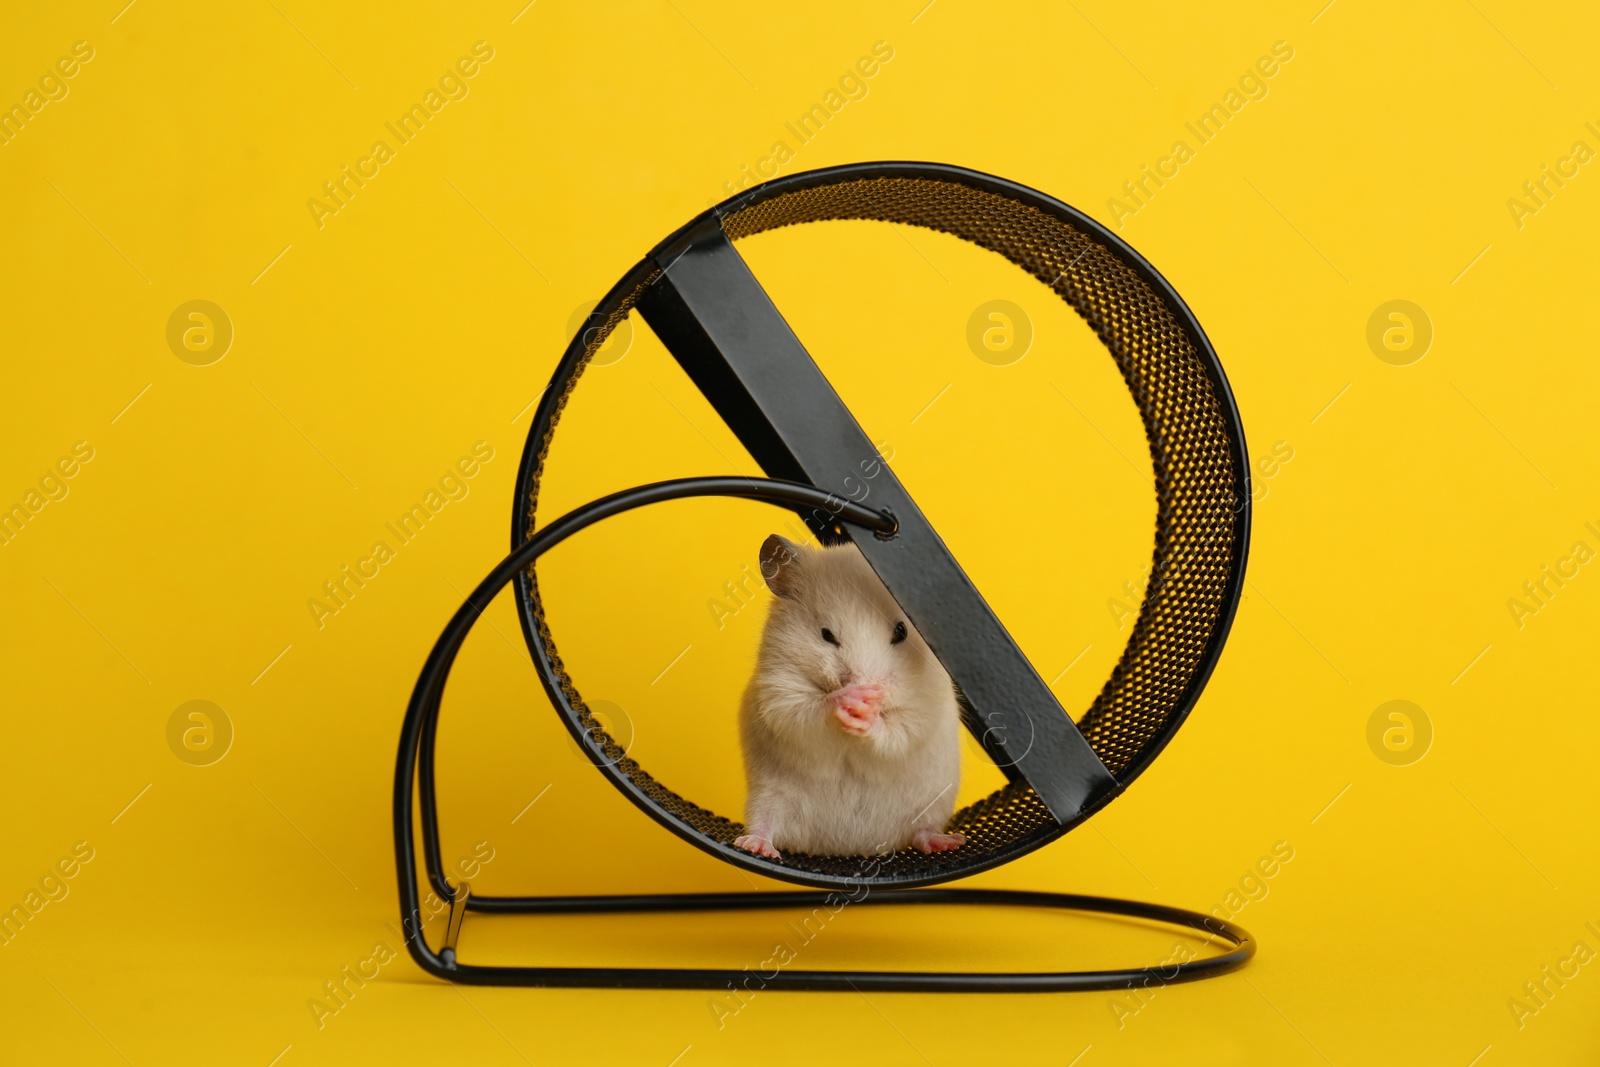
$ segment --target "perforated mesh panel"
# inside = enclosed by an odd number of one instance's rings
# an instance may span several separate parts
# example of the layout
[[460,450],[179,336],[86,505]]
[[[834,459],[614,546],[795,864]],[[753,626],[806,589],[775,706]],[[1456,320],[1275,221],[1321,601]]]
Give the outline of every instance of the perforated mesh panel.
[[[1140,411],[1150,448],[1157,512],[1152,574],[1129,642],[1109,681],[1077,723],[1099,757],[1118,776],[1163,741],[1167,721],[1180,709],[1229,610],[1229,577],[1235,554],[1236,489],[1229,424],[1200,354],[1169,308],[1136,271],[1117,254],[1062,219],[999,194],[957,182],[883,176],[799,189],[753,203],[723,218],[723,230],[733,241],[785,225],[824,220],[863,219],[914,225],[948,233],[1000,254],[1051,288],[1084,318],[1112,354]],[[955,814],[950,828],[968,835],[961,850],[929,856],[909,850],[874,859],[785,855],[784,866],[821,875],[864,877],[882,881],[941,879],[1020,851],[1060,830],[1043,805],[1025,784],[1013,783]],[[587,709],[560,662],[535,586],[531,601],[541,641],[569,701],[610,762],[662,810],[697,833],[729,845],[744,830],[740,824],[699,807],[654,780],[609,737]],[[568,379],[538,453],[528,504],[531,536],[539,479],[558,416],[586,363],[655,275],[632,292],[588,342],[582,363]]]

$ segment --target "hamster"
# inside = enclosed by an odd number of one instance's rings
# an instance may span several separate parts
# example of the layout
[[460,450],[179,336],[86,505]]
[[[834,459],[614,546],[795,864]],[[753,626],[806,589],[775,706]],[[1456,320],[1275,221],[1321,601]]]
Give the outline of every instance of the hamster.
[[926,853],[956,849],[966,843],[962,834],[943,832],[953,812],[960,772],[959,711],[953,682],[854,544],[812,550],[773,534],[763,544],[759,554],[762,576],[776,597],[764,626],[755,673],[744,692],[740,715],[741,741],[747,778],[746,833],[734,842],[739,848],[778,860],[784,850],[827,855],[872,855],[910,845]]

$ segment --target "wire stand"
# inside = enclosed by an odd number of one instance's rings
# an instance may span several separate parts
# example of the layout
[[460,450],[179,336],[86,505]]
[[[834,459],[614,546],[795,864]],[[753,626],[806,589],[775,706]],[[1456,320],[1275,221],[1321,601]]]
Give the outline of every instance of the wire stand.
[[[393,815],[401,914],[407,948],[418,965],[436,977],[467,984],[568,987],[725,989],[752,980],[749,971],[722,969],[485,966],[459,962],[456,949],[466,912],[543,914],[677,912],[847,906],[908,904],[1019,906],[1066,910],[1158,922],[1204,934],[1232,946],[1227,952],[1168,965],[1093,971],[1041,972],[958,972],[783,970],[755,976],[762,989],[922,992],[1037,992],[1103,990],[1164,985],[1219,975],[1242,967],[1256,952],[1255,940],[1237,924],[1183,909],[1111,898],[1006,889],[884,888],[865,875],[851,887],[831,890],[653,895],[531,897],[474,896],[468,883],[451,884],[444,873],[439,835],[434,757],[438,718],[445,681],[467,634],[498,592],[550,548],[597,521],[646,504],[691,497],[729,496],[818,511],[887,539],[896,536],[896,519],[804,484],[766,479],[713,477],[658,482],[608,496],[566,514],[533,535],[494,568],[451,619],[427,659],[407,709],[397,758]],[[449,906],[445,943],[436,953],[424,939],[413,818],[420,813],[427,881]]]

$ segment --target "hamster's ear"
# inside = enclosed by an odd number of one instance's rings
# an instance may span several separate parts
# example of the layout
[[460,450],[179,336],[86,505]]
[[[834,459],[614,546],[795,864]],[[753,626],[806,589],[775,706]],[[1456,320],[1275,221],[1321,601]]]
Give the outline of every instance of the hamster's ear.
[[801,557],[804,548],[774,533],[763,542],[759,557],[762,576],[773,593],[781,597],[792,597]]

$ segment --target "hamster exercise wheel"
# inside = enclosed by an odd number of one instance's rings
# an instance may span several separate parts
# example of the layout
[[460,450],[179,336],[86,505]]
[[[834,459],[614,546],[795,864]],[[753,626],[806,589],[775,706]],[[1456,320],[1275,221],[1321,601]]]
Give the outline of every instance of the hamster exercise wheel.
[[[428,973],[460,983],[722,989],[746,976],[735,969],[474,966],[456,958],[465,913],[611,913],[931,903],[1044,907],[1129,917],[1186,928],[1227,950],[1170,965],[1094,971],[1025,973],[779,970],[762,987],[796,989],[1031,991],[1110,988],[1187,980],[1237,969],[1255,952],[1251,936],[1231,922],[1177,908],[1063,893],[925,888],[1005,864],[1060,837],[1110,802],[1150,765],[1194,707],[1224,645],[1243,585],[1250,517],[1246,448],[1239,416],[1218,358],[1193,315],[1169,284],[1127,244],[1081,212],[1023,186],[955,166],[872,162],[775,179],[718,204],[663,241],[612,288],[571,341],[534,416],[517,483],[511,552],[469,596],[432,649],[407,709],[397,759],[393,811],[401,910],[409,953]],[[632,759],[594,716],[561,661],[535,579],[533,560],[556,544],[602,518],[658,501],[713,494],[759,500],[795,510],[823,542],[854,541],[958,685],[965,724],[1008,779],[1007,785],[955,814],[949,828],[966,836],[964,848],[930,855],[907,849],[870,858],[787,854],[771,860],[734,847],[743,826],[676,793]],[[1151,577],[1125,650],[1100,693],[1076,722],[1056,701],[796,337],[734,247],[739,239],[782,226],[841,219],[874,220],[939,230],[998,253],[1051,289],[1090,325],[1114,358],[1141,416],[1152,460],[1157,510]],[[579,747],[615,787],[662,826],[726,863],[811,889],[801,891],[662,895],[512,897],[479,895],[447,877],[441,857],[434,762],[438,716],[446,677],[467,633],[500,589],[513,582],[525,638],[548,696]],[[542,525],[535,523],[541,475],[558,420],[594,353],[635,308],[770,478],[695,478],[651,484],[603,498]],[[414,822],[420,822],[425,879],[449,910],[443,947],[434,952],[424,936]],[[852,488],[871,477],[870,508]]]

